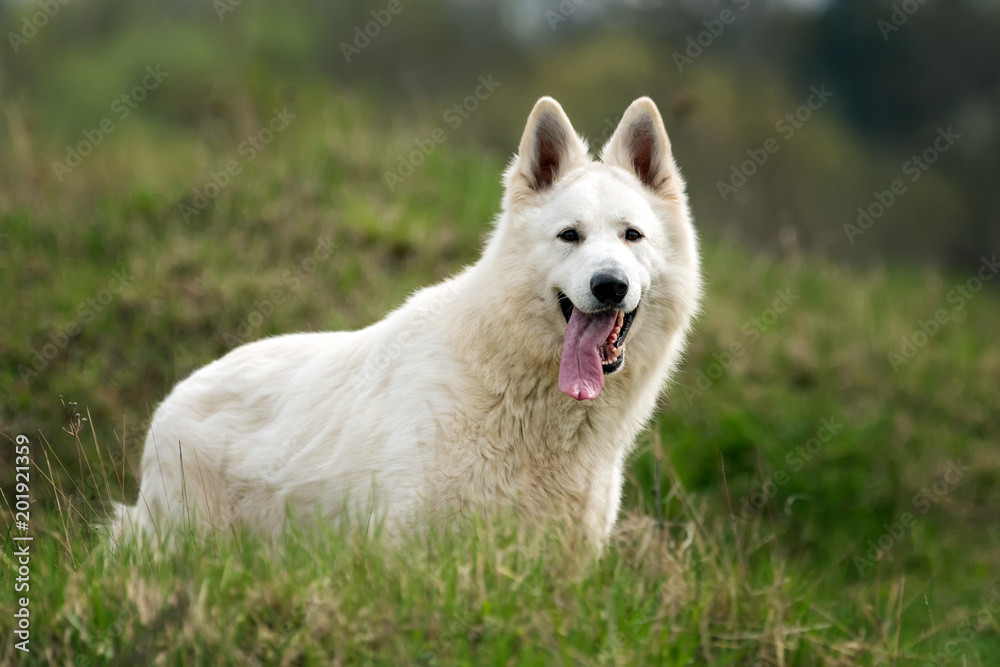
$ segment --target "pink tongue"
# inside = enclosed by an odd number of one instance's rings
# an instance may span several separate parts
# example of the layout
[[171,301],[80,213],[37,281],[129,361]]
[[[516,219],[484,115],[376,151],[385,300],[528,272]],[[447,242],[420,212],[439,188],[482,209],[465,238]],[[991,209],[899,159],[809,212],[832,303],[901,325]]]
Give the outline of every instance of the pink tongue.
[[613,309],[599,313],[585,314],[574,307],[565,331],[564,344],[561,359],[558,387],[561,391],[578,400],[595,399],[603,389],[604,379],[599,349],[609,336],[616,322],[618,312]]

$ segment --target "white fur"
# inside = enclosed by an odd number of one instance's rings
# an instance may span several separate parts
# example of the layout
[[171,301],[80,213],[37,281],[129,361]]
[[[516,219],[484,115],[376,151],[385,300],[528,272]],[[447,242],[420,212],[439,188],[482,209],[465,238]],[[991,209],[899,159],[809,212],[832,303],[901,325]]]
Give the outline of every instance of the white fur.
[[[596,163],[554,99],[541,98],[529,117],[518,155],[506,173],[503,210],[481,259],[453,278],[420,291],[383,320],[359,331],[284,335],[244,345],[180,382],[155,412],[142,461],[139,505],[120,509],[115,533],[137,528],[155,538],[181,518],[218,526],[240,521],[271,532],[285,525],[287,508],[336,520],[346,511],[352,520],[378,519],[398,528],[412,518],[445,517],[470,509],[510,505],[531,516],[569,511],[599,544],[609,536],[619,508],[625,459],[679,358],[702,292],[697,245],[683,187],[658,110],[648,97],[634,101]],[[594,271],[613,266],[627,273],[630,286],[624,309],[640,308],[625,344],[625,365],[607,378],[602,394],[592,401],[577,401],[556,388],[566,322],[555,297],[561,290],[583,311],[598,307],[588,288]],[[585,240],[571,245],[556,236],[572,224]],[[645,236],[638,244],[624,241],[625,227],[637,228]]]

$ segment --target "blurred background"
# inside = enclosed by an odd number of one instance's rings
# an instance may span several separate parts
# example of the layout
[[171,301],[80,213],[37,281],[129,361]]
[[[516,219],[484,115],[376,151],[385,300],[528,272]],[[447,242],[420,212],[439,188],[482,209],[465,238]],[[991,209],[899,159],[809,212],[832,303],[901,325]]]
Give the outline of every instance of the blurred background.
[[[537,97],[554,96],[596,153],[633,98],[650,95],[662,111],[702,240],[709,295],[687,359],[629,470],[628,510],[676,515],[679,495],[657,508],[656,478],[669,465],[712,520],[765,528],[769,537],[746,537],[750,570],[762,552],[791,555],[797,568],[859,627],[882,615],[885,587],[905,582],[905,614],[913,646],[982,606],[981,585],[1000,565],[1000,474],[998,402],[1000,303],[992,258],[1000,245],[1000,3],[984,0],[718,0],[512,0],[327,2],[235,0],[43,0],[0,3],[0,368],[0,434],[28,433],[52,457],[49,488],[34,491],[47,509],[58,491],[83,513],[99,512],[108,490],[87,467],[114,468],[112,496],[136,497],[128,460],[137,460],[151,412],[175,382],[241,343],[290,331],[362,327],[378,319],[412,292],[475,261],[501,198],[500,178]],[[887,549],[870,549],[905,511],[921,514],[916,525]],[[840,425],[834,439],[809,444],[831,420]],[[6,448],[0,480],[7,490],[14,477]],[[870,636],[889,636],[880,620]]]
[[[140,81],[147,66],[157,64],[170,73],[169,83],[140,103],[134,119],[108,140],[123,143],[141,122],[173,137],[206,136],[221,142],[245,120],[248,110],[290,103],[303,114],[310,110],[301,97],[318,88],[333,97],[364,97],[380,125],[438,117],[475,91],[478,76],[492,75],[503,87],[451,133],[446,148],[473,146],[511,154],[530,105],[543,93],[558,98],[595,150],[609,134],[628,102],[640,94],[651,95],[662,108],[702,229],[722,231],[761,248],[797,247],[847,261],[902,260],[950,266],[973,266],[1000,235],[1000,191],[992,184],[998,169],[998,100],[1000,8],[988,0],[869,2],[858,0],[726,0],[715,2],[636,0],[489,1],[282,3],[224,0],[209,2],[54,2],[3,2],[3,30],[8,44],[0,60],[0,88],[8,123],[20,131],[3,139],[6,157],[39,152],[56,161],[109,111],[110,102]],[[897,178],[905,179],[908,191],[860,238],[850,239],[844,229]],[[940,129],[951,127],[961,139],[913,183],[902,171],[906,162],[931,147]],[[719,186],[771,136],[781,149],[741,187],[721,196]],[[806,122],[774,126],[807,102],[813,85],[831,93]],[[371,155],[375,168],[392,168],[395,154]],[[49,181],[49,164],[36,178]]]

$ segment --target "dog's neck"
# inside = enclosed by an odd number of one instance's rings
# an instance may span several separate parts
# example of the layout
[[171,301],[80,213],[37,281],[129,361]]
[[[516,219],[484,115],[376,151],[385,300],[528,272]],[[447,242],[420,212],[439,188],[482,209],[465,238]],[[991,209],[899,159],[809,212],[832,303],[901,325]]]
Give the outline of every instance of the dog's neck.
[[[460,324],[451,328],[450,333],[455,354],[469,367],[476,386],[470,389],[480,396],[480,401],[497,421],[496,427],[523,432],[527,438],[538,441],[538,446],[549,451],[571,449],[573,441],[584,439],[580,429],[630,430],[624,422],[641,420],[627,404],[638,385],[643,383],[641,364],[627,365],[618,373],[608,377],[602,394],[595,400],[577,401],[558,390],[561,346],[551,330],[554,322],[560,326],[562,316],[556,303],[546,304],[536,299],[526,303],[512,302],[507,296],[516,277],[503,274],[505,267],[491,265],[492,257],[488,251],[478,264],[459,277],[462,296],[457,301],[451,322]],[[534,412],[525,413],[525,406],[535,406]],[[613,442],[622,443],[621,432]],[[542,313],[548,307],[552,313]]]

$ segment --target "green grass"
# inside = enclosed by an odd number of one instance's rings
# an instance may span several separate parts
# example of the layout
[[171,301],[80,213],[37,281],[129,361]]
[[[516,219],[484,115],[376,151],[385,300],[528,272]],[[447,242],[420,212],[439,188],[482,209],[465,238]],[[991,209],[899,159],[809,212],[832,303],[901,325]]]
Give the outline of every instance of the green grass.
[[[202,211],[186,221],[180,209],[270,116],[270,106],[241,108],[203,132],[170,132],[135,120],[59,184],[41,155],[59,155],[59,146],[34,146],[10,107],[1,146],[25,145],[0,166],[0,325],[0,439],[29,435],[32,449],[32,654],[18,654],[6,629],[0,637],[0,660],[39,664],[676,664],[815,665],[934,664],[930,658],[951,647],[953,664],[990,665],[1000,656],[1000,616],[988,611],[989,591],[1000,579],[998,400],[1000,299],[992,282],[964,303],[960,313],[894,372],[889,356],[941,307],[953,311],[948,290],[970,278],[901,266],[849,269],[811,255],[755,255],[709,233],[703,236],[708,299],[684,366],[631,462],[622,529],[603,558],[593,558],[563,527],[519,527],[503,517],[396,544],[332,530],[290,535],[275,546],[247,533],[182,540],[176,553],[109,555],[91,527],[108,498],[136,496],[128,463],[138,458],[145,420],[175,381],[230,349],[235,337],[249,340],[293,330],[359,327],[376,320],[412,292],[474,262],[498,206],[505,155],[484,154],[453,136],[392,193],[382,177],[437,121],[398,127],[357,100],[304,91],[293,104],[297,118]],[[12,528],[0,559],[0,618],[10,619],[16,607]],[[858,559],[908,511],[916,520],[859,572]],[[13,457],[6,443],[0,475],[8,517],[13,500]],[[333,241],[330,259],[308,265],[318,240]],[[283,297],[259,320],[251,316],[277,291]],[[783,291],[790,306],[769,314]],[[947,466],[958,461],[967,469],[956,479]],[[130,276],[117,292],[114,271]]]

